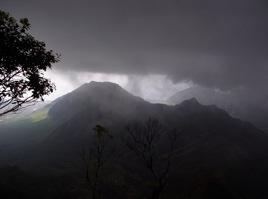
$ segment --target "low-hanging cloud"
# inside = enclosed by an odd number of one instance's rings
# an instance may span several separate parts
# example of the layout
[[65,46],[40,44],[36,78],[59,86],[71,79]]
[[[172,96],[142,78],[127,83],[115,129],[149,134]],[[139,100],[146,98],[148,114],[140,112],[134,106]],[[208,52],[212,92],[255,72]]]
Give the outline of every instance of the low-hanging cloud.
[[134,95],[139,96],[151,102],[161,102],[166,103],[166,100],[175,93],[179,91],[187,88],[191,86],[189,83],[179,83],[175,84],[169,79],[163,75],[149,75],[147,76],[137,75],[108,74],[102,73],[78,72],[68,71],[63,72],[58,70],[51,71],[47,71],[45,75],[49,79],[56,84],[56,90],[50,95],[44,99],[50,101],[58,97],[63,95],[77,88],[83,84],[91,81],[104,82],[113,82],[118,84],[125,89]]
[[241,87],[257,90],[265,92],[268,81],[268,4],[266,0],[166,0],[98,0],[56,1],[52,0],[42,1],[27,0],[23,1],[16,0],[12,1],[3,0],[0,4],[2,8],[19,17],[28,16],[32,24],[32,30],[35,35],[45,40],[49,47],[61,53],[63,66],[57,69],[63,72],[67,70],[78,72],[91,72],[125,74],[129,75],[152,74],[165,75],[175,82],[190,81],[203,86],[218,88],[225,90]]

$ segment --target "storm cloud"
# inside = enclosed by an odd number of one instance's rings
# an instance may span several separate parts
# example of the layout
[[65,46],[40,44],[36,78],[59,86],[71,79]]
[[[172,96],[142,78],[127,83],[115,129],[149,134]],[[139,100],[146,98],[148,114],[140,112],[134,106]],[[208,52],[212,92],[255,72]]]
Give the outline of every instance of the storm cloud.
[[56,1],[52,0],[40,1],[2,0],[0,4],[1,8],[18,17],[28,17],[31,21],[33,34],[47,43],[48,47],[62,54],[62,63],[56,68],[62,71],[110,73],[133,75],[165,75],[175,83],[184,81],[188,81],[201,85],[226,90],[243,87],[252,89],[261,92],[265,91],[268,80],[268,2],[264,0],[138,0],[92,0]]

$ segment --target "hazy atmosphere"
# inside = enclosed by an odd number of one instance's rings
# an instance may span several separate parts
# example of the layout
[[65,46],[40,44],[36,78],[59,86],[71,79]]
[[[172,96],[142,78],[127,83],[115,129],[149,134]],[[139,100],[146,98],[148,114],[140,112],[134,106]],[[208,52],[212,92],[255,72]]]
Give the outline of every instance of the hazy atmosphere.
[[0,0],[0,198],[9,199],[192,199],[268,199],[268,37],[268,0],[263,0]]
[[[267,68],[268,28],[267,24],[268,16],[268,3],[264,0],[253,1],[249,0],[206,0],[202,1],[182,0],[117,0],[113,1],[105,0],[88,1],[84,0],[71,1],[1,0],[0,7],[12,13],[17,17],[28,17],[32,25],[31,31],[36,37],[46,42],[48,47],[62,55],[62,61],[54,67],[53,72],[48,74],[56,83],[59,94],[74,87],[83,81],[88,82],[92,79],[98,79],[94,73],[103,74],[104,78],[121,84],[136,95],[145,95],[146,98],[163,100],[171,94],[165,92],[163,97],[154,90],[165,91],[167,86],[178,84],[180,90],[180,83],[192,83],[208,87],[230,90],[238,88],[247,88],[254,92],[254,97],[267,97],[268,67]],[[144,87],[152,89],[152,97],[141,93]],[[69,88],[63,88],[55,76],[66,82]],[[85,72],[89,72],[88,80],[83,76],[81,82],[80,75]],[[156,79],[161,82],[161,86],[149,84]],[[145,79],[147,84],[140,84]]]

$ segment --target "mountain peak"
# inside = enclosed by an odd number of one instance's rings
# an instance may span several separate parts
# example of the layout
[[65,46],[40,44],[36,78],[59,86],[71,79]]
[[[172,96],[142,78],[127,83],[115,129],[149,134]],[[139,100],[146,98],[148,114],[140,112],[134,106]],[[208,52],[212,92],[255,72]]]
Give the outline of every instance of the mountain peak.
[[109,82],[105,82],[107,81],[103,82],[92,81],[88,83],[85,84],[92,86],[111,86],[120,87],[117,83]]
[[118,95],[120,92],[122,96],[123,92],[125,94],[127,94],[127,91],[126,91],[119,85],[115,83],[109,82],[100,82],[92,81],[88,83],[86,83],[82,85],[72,92],[73,93],[78,94],[79,92],[79,96],[82,92],[83,94],[83,95],[87,93],[88,94],[100,94],[117,93]]
[[110,82],[100,82],[92,81],[88,83],[85,83],[78,88],[77,90],[78,90],[82,89],[80,90],[91,88],[95,88],[102,89],[100,88],[104,89],[102,88],[114,89],[118,88],[122,89],[118,84]]
[[116,112],[120,110],[125,109],[131,110],[130,106],[131,107],[142,104],[147,102],[142,99],[131,94],[115,83],[107,82],[99,82],[91,81],[93,82],[86,83],[80,86],[80,87],[56,100],[49,112],[49,115],[53,115],[55,117],[64,118],[68,118],[72,115],[74,115],[81,111],[90,110],[89,112],[100,111],[96,109],[106,110]]
[[197,111],[204,110],[204,106],[201,104],[199,102],[196,98],[192,98],[185,100],[179,104],[176,105],[176,107],[181,108],[179,109],[186,110],[188,112],[195,112]]
[[193,98],[188,99],[183,101],[181,104],[182,105],[199,106],[201,105],[197,99],[193,97]]

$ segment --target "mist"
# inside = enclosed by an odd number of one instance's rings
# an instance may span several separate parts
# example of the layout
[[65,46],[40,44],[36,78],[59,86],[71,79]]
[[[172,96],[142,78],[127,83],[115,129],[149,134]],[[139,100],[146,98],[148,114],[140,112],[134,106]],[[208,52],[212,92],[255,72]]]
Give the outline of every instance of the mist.
[[47,78],[54,82],[56,86],[56,90],[50,95],[44,99],[48,101],[54,100],[59,97],[72,91],[80,86],[85,83],[88,83],[92,81],[103,82],[111,82],[116,83],[134,95],[141,97],[151,102],[167,103],[167,99],[173,95],[177,92],[185,89],[191,87],[192,83],[190,82],[186,82],[174,83],[168,78],[164,75],[134,75],[112,74],[101,73],[83,72],[75,72],[71,71],[62,73],[61,71],[53,70],[46,73]]
[[[75,78],[80,73],[97,73],[109,75],[118,75],[127,76],[129,80],[136,76],[144,78],[154,75],[166,78],[174,84],[188,82],[196,85],[228,91],[243,88],[254,93],[254,98],[268,99],[266,85],[268,80],[267,61],[268,44],[267,35],[268,8],[267,2],[262,0],[254,1],[247,0],[223,1],[218,0],[194,1],[176,1],[172,0],[166,1],[159,0],[155,1],[104,1],[88,1],[80,0],[76,2],[54,1],[39,2],[30,0],[22,1],[9,1],[5,0],[0,3],[2,8],[13,13],[18,17],[28,16],[32,23],[32,33],[46,42],[48,47],[62,54],[61,64],[54,68],[57,74],[68,76],[73,73]],[[157,98],[165,99],[158,92]]]
[[268,199],[268,154],[268,0],[262,0],[45,0],[0,0],[0,197],[10,199],[62,199],[142,199],[227,199]]

